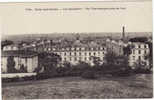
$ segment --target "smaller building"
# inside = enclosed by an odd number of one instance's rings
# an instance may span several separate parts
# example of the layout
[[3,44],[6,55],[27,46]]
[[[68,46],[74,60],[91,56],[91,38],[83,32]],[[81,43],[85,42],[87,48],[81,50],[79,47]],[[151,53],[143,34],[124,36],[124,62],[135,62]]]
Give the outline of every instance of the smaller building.
[[38,57],[37,53],[32,51],[18,50],[13,50],[11,51],[2,51],[1,54],[1,63],[2,73],[8,73],[8,69],[7,65],[9,64],[8,62],[8,58],[11,57],[12,57],[14,62],[15,62],[15,66],[14,66],[16,70],[19,70],[21,66],[25,66],[24,67],[27,71],[28,72],[30,73],[34,71],[36,67],[37,69],[38,65]]
[[129,42],[130,45],[133,45],[133,47],[131,51],[131,54],[129,56],[129,62],[131,66],[138,63],[144,64],[145,66],[149,66],[149,62],[146,58],[146,56],[150,53],[149,49],[150,51],[148,44],[140,42]]
[[106,41],[107,51],[113,52],[117,55],[119,56],[123,56],[125,55],[124,53],[124,49],[122,49],[128,46],[128,45],[131,46],[131,52],[128,56],[128,60],[130,61],[128,61],[130,66],[136,66],[134,65],[139,63],[144,65],[145,66],[149,66],[149,62],[146,58],[146,57],[150,52],[150,50],[148,44],[144,42],[129,42],[125,43],[124,41],[119,40],[119,41],[107,39]]

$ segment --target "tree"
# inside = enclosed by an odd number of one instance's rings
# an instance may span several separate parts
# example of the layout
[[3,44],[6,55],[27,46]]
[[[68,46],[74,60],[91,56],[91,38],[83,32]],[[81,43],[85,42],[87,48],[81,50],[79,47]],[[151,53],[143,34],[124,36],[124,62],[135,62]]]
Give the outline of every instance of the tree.
[[117,61],[119,65],[122,66],[128,66],[128,56],[120,55],[122,56],[117,56],[116,59],[116,63]]
[[14,57],[13,56],[9,56],[7,59],[7,68],[8,68],[7,72],[10,73],[16,73],[17,71],[15,68],[15,64]]
[[115,64],[116,60],[116,54],[113,52],[107,52],[105,55],[105,59],[106,63],[110,65],[111,64]]
[[94,55],[93,60],[94,66],[100,66],[101,62],[100,58],[99,57],[95,57]]
[[38,65],[44,68],[44,73],[49,74],[55,74],[56,73],[56,69],[57,65],[61,60],[61,57],[58,55],[54,53],[48,53],[44,52],[39,54],[39,59],[40,65]]
[[19,72],[22,73],[27,73],[28,72],[25,66],[22,64],[20,67]]
[[135,47],[132,45],[127,45],[127,46],[123,48],[124,55],[129,56],[130,55],[132,51],[131,50]]

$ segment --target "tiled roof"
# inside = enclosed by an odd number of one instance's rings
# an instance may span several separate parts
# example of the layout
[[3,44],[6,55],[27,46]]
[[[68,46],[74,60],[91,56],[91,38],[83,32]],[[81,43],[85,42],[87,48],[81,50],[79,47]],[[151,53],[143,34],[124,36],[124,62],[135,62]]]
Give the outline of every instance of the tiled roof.
[[21,50],[16,50],[14,51],[2,51],[1,54],[2,57],[14,56],[15,57],[32,57],[37,55],[37,53],[33,51]]

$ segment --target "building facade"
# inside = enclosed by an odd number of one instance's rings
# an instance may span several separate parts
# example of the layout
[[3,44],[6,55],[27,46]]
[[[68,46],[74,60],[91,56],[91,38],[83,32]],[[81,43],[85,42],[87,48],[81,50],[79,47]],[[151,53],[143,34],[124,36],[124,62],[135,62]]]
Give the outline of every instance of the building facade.
[[149,48],[148,44],[147,44],[143,42],[129,42],[125,43],[122,41],[121,40],[117,41],[109,39],[106,40],[106,45],[108,52],[114,52],[117,56],[124,55],[122,56],[127,56],[127,55],[124,54],[124,49],[122,49],[128,46],[128,45],[132,47],[133,48],[130,48],[131,51],[129,55],[128,55],[128,61],[130,66],[134,66],[139,63],[145,65],[145,66],[149,66],[149,62],[147,58],[146,60],[146,56],[149,54],[150,50],[149,52]]
[[81,41],[80,40],[76,40],[74,43],[65,45],[56,45],[51,47],[49,51],[55,53],[61,57],[61,63],[68,62],[69,62],[73,65],[75,65],[79,63],[80,61],[85,62],[91,65],[94,65],[93,61],[95,57],[99,58],[102,64],[104,62],[104,58],[106,53],[106,49],[105,45],[99,45],[93,42],[85,44],[81,43]]
[[62,48],[64,47],[60,48],[54,48],[53,46],[52,51],[52,52],[58,54],[56,55],[60,55],[62,60],[62,63],[67,62],[69,62],[74,65],[78,64],[79,62],[80,61],[88,63],[91,65],[93,65],[93,61],[94,57],[98,57],[101,61],[103,64],[104,60],[104,57],[106,52],[106,48],[102,46],[103,47],[94,47],[96,48],[92,47],[72,47]]
[[146,58],[146,56],[150,53],[148,44],[139,42],[130,42],[130,45],[133,45],[133,47],[131,51],[131,54],[129,56],[129,64],[132,66],[136,64],[140,63],[146,66],[149,66],[149,62]]
[[1,65],[2,73],[7,73],[8,71],[8,66],[7,68],[8,62],[8,58],[11,57],[12,57],[15,63],[15,66],[14,66],[16,70],[19,70],[21,66],[24,66],[26,68],[27,72],[31,73],[32,72],[38,67],[38,58],[37,53],[35,53],[31,51],[21,51],[17,50],[19,51],[2,51],[1,60]]

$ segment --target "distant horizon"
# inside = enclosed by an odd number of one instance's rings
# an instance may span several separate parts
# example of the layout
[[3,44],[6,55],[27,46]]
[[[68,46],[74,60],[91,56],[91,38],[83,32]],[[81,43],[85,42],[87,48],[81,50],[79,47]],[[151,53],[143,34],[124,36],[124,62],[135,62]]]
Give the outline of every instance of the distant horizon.
[[[118,33],[118,34],[123,32],[51,32],[52,33],[48,32],[49,33],[43,32],[45,33],[41,32],[43,33],[29,33],[15,34],[2,34],[3,37],[4,35],[7,36],[20,35],[46,35],[59,34],[104,34],[104,33],[108,34],[112,33],[117,34]],[[153,32],[151,31],[147,31],[145,32],[125,32],[127,35],[127,33],[131,34],[138,33],[136,34],[141,33],[151,33],[151,36]]]
[[[73,33],[61,33],[45,34],[17,34],[4,36],[4,38],[2,35],[2,41],[5,40],[21,41],[28,40],[32,40],[37,38],[41,38],[52,39],[61,37],[62,39],[62,37],[65,38],[73,38],[75,37],[73,36],[78,34],[82,37],[84,38],[87,37],[112,37],[118,39],[116,38],[121,38],[122,34],[122,32],[101,32],[97,33],[99,32],[95,33],[97,32],[85,33],[78,33],[76,32],[75,34]],[[125,37],[129,38],[136,37],[151,37],[153,35],[152,32],[124,32],[126,33],[125,36]]]

